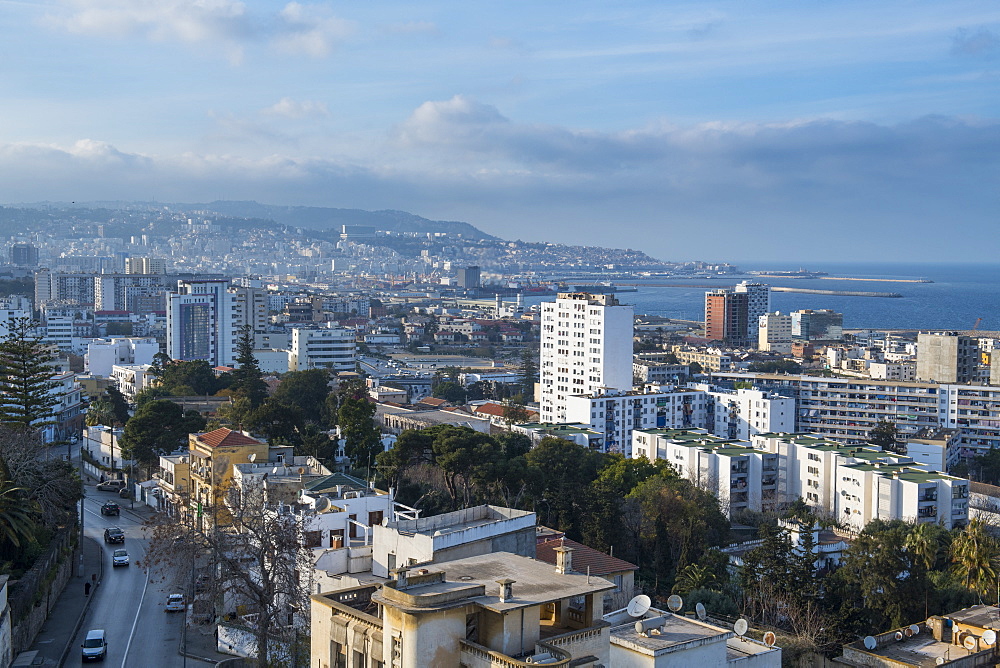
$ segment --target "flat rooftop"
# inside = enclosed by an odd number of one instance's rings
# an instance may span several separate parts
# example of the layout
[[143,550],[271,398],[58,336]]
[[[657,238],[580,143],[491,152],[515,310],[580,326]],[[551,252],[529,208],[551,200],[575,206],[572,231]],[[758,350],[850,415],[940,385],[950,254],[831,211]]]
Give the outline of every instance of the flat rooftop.
[[399,520],[387,523],[389,527],[406,534],[420,534],[428,536],[439,536],[466,530],[474,527],[483,526],[516,519],[531,518],[531,524],[534,525],[534,513],[527,511],[488,505],[481,505],[461,510],[425,518],[420,518],[413,520]]
[[[611,627],[611,642],[645,654],[654,655],[685,649],[685,645],[694,644],[702,644],[726,641],[734,636],[733,631],[693,619],[667,612],[652,609],[642,618],[631,618],[625,623]],[[636,631],[635,624],[640,619],[651,619],[661,617],[666,621],[658,633],[651,633],[648,637]]]

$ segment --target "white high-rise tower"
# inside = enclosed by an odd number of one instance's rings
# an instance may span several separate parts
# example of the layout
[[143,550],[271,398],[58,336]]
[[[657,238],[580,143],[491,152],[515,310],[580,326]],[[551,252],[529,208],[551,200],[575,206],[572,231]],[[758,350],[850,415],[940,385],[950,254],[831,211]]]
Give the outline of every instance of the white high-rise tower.
[[542,303],[540,364],[539,369],[541,422],[564,422],[566,418],[566,396],[592,393],[602,388],[629,390],[632,386],[632,359],[634,315],[632,305],[621,305],[613,295],[597,295],[586,293],[559,293],[555,302]]

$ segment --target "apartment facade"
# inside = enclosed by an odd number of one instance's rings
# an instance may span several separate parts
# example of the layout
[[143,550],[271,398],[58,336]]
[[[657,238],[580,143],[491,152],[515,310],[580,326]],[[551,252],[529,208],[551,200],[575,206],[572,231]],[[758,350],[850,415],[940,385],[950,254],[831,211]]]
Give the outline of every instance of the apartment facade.
[[355,334],[353,330],[329,327],[325,328],[297,328],[292,328],[292,333],[289,354],[289,369],[297,371],[318,368],[329,369],[336,372],[353,372],[356,368],[356,349]]
[[976,379],[980,354],[977,338],[961,335],[956,332],[919,332],[917,341],[916,379],[922,381],[941,383],[970,383]]
[[613,295],[597,295],[586,293],[559,293],[555,302],[544,302],[541,306],[541,334],[539,375],[541,422],[567,422],[567,399],[570,395],[591,394],[603,388],[627,390],[632,388],[632,346],[634,315],[632,306],[620,304]]
[[750,296],[747,292],[739,292],[726,288],[720,288],[705,293],[705,337],[712,341],[716,341],[731,347],[747,347],[749,343],[748,330],[749,330],[748,307]]

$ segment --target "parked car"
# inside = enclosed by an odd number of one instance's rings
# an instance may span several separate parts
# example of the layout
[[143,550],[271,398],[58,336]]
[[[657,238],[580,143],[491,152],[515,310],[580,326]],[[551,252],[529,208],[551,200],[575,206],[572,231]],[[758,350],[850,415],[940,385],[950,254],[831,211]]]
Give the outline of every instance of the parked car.
[[127,551],[124,549],[116,549],[113,553],[112,559],[113,561],[113,567],[122,566],[129,566],[129,559]]
[[112,515],[116,516],[120,515],[120,509],[117,503],[109,501],[101,505],[101,515]]
[[186,607],[183,594],[170,594],[167,599],[165,610],[167,612],[181,612],[185,611]]
[[106,635],[104,629],[95,629],[88,631],[82,646],[82,660],[105,660],[107,649]]
[[118,491],[118,497],[125,499],[131,499],[133,494],[132,487],[126,486]]
[[125,537],[123,530],[117,527],[110,527],[104,530],[104,541],[107,543],[124,543]]
[[97,485],[96,488],[99,491],[108,491],[117,492],[126,486],[126,482],[123,480],[108,480]]

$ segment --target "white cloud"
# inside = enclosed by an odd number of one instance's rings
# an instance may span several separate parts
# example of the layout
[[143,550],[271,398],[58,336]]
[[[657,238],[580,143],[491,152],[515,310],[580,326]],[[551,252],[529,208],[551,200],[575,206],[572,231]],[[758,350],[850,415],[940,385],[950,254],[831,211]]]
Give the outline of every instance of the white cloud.
[[325,103],[314,101],[300,101],[285,97],[280,100],[276,103],[262,110],[261,113],[268,116],[276,116],[297,119],[312,117],[320,117],[329,115],[329,111]]
[[244,3],[236,0],[63,0],[47,18],[47,23],[51,26],[81,35],[119,37],[138,36],[151,41],[219,45],[225,48],[231,61],[235,64],[242,62],[245,46],[257,43],[265,43],[282,52],[297,55],[302,54],[317,58],[327,56],[356,29],[354,22],[338,18],[324,6],[290,2],[279,11],[270,15],[251,12]]

